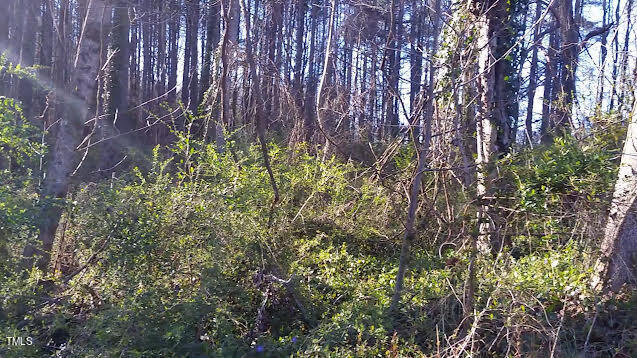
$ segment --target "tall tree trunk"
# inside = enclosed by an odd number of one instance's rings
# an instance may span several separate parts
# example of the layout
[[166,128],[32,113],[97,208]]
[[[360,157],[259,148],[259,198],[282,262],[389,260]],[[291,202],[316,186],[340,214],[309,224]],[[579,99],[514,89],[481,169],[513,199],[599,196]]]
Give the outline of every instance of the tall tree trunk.
[[558,95],[558,99],[559,103],[556,109],[555,123],[553,123],[556,135],[563,135],[566,131],[566,127],[571,124],[572,108],[576,92],[575,83],[575,77],[577,66],[577,59],[579,50],[578,25],[575,21],[572,0],[556,2],[559,25],[561,45],[560,50],[560,91]]
[[[9,42],[10,38],[9,35],[10,25],[9,27],[11,16],[10,17],[11,12],[10,10],[13,5],[14,0],[9,0],[4,11],[0,11],[0,49],[0,53],[4,52],[9,46]],[[4,78],[0,78],[0,93],[6,93],[9,85],[8,80]]]
[[601,246],[601,257],[595,267],[595,276],[593,282],[593,287],[600,289],[606,288],[616,291],[624,284],[637,284],[637,101],[635,101],[626,136],[621,158],[621,162],[604,236]]
[[617,72],[619,65],[619,32],[620,17],[621,1],[618,0],[615,10],[615,24],[617,33],[615,35],[613,39],[613,43],[614,55],[612,71],[612,87],[610,101],[608,111],[612,111],[614,108],[614,104],[616,99],[617,93]]
[[158,10],[157,18],[158,20],[156,25],[157,33],[156,37],[157,39],[157,63],[158,79],[156,85],[156,93],[162,101],[165,101],[167,74],[167,64],[166,41],[166,6],[164,0],[157,1],[157,12]]
[[557,68],[557,61],[555,48],[557,47],[557,36],[555,33],[551,33],[549,37],[549,46],[546,50],[545,59],[543,93],[543,97],[542,118],[540,130],[540,137],[541,143],[546,144],[550,143],[551,139],[548,133],[550,126],[550,121],[552,114],[552,105],[554,96],[553,92],[556,72]]
[[265,167],[267,171],[274,194],[273,205],[279,201],[279,193],[275,178],[271,167],[265,134],[266,125],[263,111],[264,99],[261,93],[259,74],[256,70],[256,63],[253,53],[251,35],[251,26],[250,15],[246,7],[245,0],[240,0],[241,8],[243,13],[246,39],[245,44],[246,58],[250,75],[252,79],[252,85],[255,119],[255,123],[257,134],[261,147]]
[[393,137],[397,136],[399,132],[399,120],[398,105],[400,93],[399,90],[399,85],[401,62],[403,10],[402,1],[398,0],[393,0],[391,11],[391,26],[390,33],[391,39],[389,43],[388,79],[388,89],[386,93],[386,130],[385,134]]
[[326,103],[328,86],[331,86],[330,80],[334,69],[334,60],[333,58],[335,37],[334,30],[334,26],[337,8],[337,0],[331,0],[331,13],[328,26],[328,35],[323,64],[323,70],[317,91],[316,106],[317,122],[324,138],[323,155],[323,159],[325,159],[330,149],[330,134],[328,133],[329,129],[327,125],[327,112]]
[[[112,20],[111,40],[109,52],[110,60],[106,85],[105,118],[98,120],[101,139],[111,137],[117,133],[125,133],[135,129],[135,123],[131,119],[128,112],[129,88],[129,67],[130,47],[129,38],[130,26],[128,0],[119,0],[115,3],[114,14]],[[115,141],[107,141],[106,145],[102,146],[102,169],[111,168],[117,163],[117,155],[121,150],[124,143],[120,140]]]
[[42,209],[39,224],[39,232],[38,239],[41,244],[41,248],[30,244],[25,247],[23,255],[25,259],[24,263],[27,268],[33,265],[35,257],[39,256],[36,263],[38,268],[44,271],[48,268],[55,235],[62,212],[62,206],[56,200],[64,199],[67,193],[70,182],[70,176],[73,170],[77,165],[76,147],[80,144],[85,120],[91,115],[90,108],[94,104],[95,82],[99,65],[99,53],[101,37],[101,21],[105,6],[102,0],[87,0],[88,9],[78,46],[71,87],[72,98],[67,101],[67,109],[61,119],[56,135],[56,139],[51,149],[51,157],[46,170],[47,174],[41,194]]
[[413,1],[412,6],[410,44],[410,114],[412,121],[410,124],[414,141],[419,141],[420,134],[419,117],[414,115],[417,110],[422,78],[423,73],[422,66],[423,59],[422,52],[423,41],[422,28],[423,17],[421,8],[418,5],[418,1]]
[[[9,30],[10,12],[8,9],[10,4],[7,2],[5,11],[0,11],[0,47],[4,49],[8,47],[9,35]],[[16,0],[9,0],[11,3]]]
[[[238,28],[240,16],[239,7],[237,0],[223,0],[224,34],[221,46],[221,60],[222,64],[221,85],[222,123],[227,127],[231,127],[233,122],[231,102],[232,96],[232,91],[230,78],[231,74],[231,60],[238,45]],[[223,132],[220,127],[217,131],[217,147],[221,150],[224,145],[225,141],[223,137]]]
[[378,128],[381,126],[377,124],[376,117],[377,110],[376,112],[378,98],[377,93],[377,81],[376,74],[378,69],[377,66],[377,54],[378,50],[376,46],[372,43],[371,55],[370,88],[368,118],[369,135],[368,138],[369,142],[373,142],[380,138],[380,134]]
[[[153,39],[151,19],[148,13],[144,17],[141,25],[142,33],[143,68],[141,88],[142,86],[142,101],[146,101],[152,98],[152,91],[154,79],[153,60]],[[152,9],[152,0],[145,0],[144,3],[145,11]]]
[[267,52],[267,58],[266,75],[263,79],[264,82],[263,87],[265,91],[266,103],[264,109],[268,119],[268,126],[278,120],[279,88],[280,42],[280,37],[283,30],[282,25],[283,8],[280,0],[268,0],[269,8],[269,19],[265,37],[267,48],[263,50]]
[[109,95],[110,101],[107,102],[107,112],[112,118],[112,122],[120,132],[127,132],[135,129],[135,122],[130,119],[128,115],[129,79],[129,70],[130,44],[129,40],[130,26],[128,0],[118,0],[114,11],[111,44],[111,49],[112,57],[110,61],[110,71]]
[[304,64],[303,60],[304,50],[305,20],[305,15],[307,11],[307,0],[296,0],[295,24],[296,28],[294,44],[293,88],[292,88],[296,109],[294,135],[291,139],[293,142],[306,140],[304,133],[304,123],[305,113],[303,105],[303,72]]
[[[608,50],[607,47],[607,40],[608,32],[604,32],[602,35],[600,51],[600,70],[598,87],[597,94],[597,107],[601,112],[604,96],[605,73],[606,63],[606,59]],[[602,25],[604,28],[608,24],[610,0],[602,0],[602,6],[603,14]]]
[[618,99],[618,110],[621,114],[624,103],[624,100],[626,96],[626,93],[629,89],[628,82],[627,68],[628,70],[628,59],[630,56],[629,52],[630,34],[632,30],[632,18],[631,14],[633,10],[633,0],[628,0],[626,5],[627,11],[626,29],[624,39],[624,44],[622,54],[620,77],[622,81],[620,82],[623,84],[620,95]]
[[[131,31],[129,46],[130,53],[129,78],[129,99],[128,97],[129,108],[131,108],[142,102],[141,100],[140,75],[139,64],[140,66],[140,21],[137,19],[131,23]],[[136,127],[141,115],[141,108],[136,108],[129,111],[129,117],[134,126]],[[132,7],[129,11],[129,19],[134,18],[135,11]]]
[[[190,57],[192,53],[191,47],[193,46],[193,30],[192,17],[190,16],[191,8],[190,0],[184,0],[184,5],[186,10],[185,17],[185,33],[184,54],[182,66],[182,75],[181,98],[183,105],[187,108],[189,108],[189,102],[190,96],[189,91],[190,87],[191,65],[191,59]],[[195,47],[197,45],[195,40],[194,45]]]
[[177,98],[176,90],[178,70],[178,58],[179,36],[181,22],[179,12],[179,5],[177,0],[171,0],[168,6],[169,8],[170,16],[168,24],[169,28],[168,33],[168,54],[169,52],[168,61],[168,101],[173,104]]
[[526,141],[528,145],[532,145],[533,141],[533,112],[534,102],[537,85],[538,50],[540,40],[540,33],[541,23],[539,23],[542,13],[542,6],[540,2],[537,2],[535,6],[534,28],[533,45],[530,68],[529,71],[529,80],[527,102],[527,110],[525,122]]
[[220,39],[220,2],[216,0],[211,0],[207,5],[208,7],[206,23],[206,40],[204,52],[204,58],[202,70],[200,92],[201,99],[203,97],[204,93],[209,90],[211,79],[213,59],[213,51],[218,47]]
[[[20,1],[18,6],[22,8],[22,17],[17,20],[22,21],[22,27],[19,51],[19,63],[24,67],[30,66],[34,65],[35,48],[37,27],[36,14],[37,10],[35,1]],[[18,97],[22,103],[23,112],[27,118],[33,117],[32,108],[34,90],[33,85],[29,79],[21,79],[18,83]]]
[[403,287],[404,279],[409,262],[410,252],[410,246],[416,236],[415,226],[416,212],[418,208],[418,200],[420,189],[422,185],[422,178],[426,168],[431,139],[431,131],[434,113],[434,102],[433,91],[436,73],[436,69],[433,56],[437,50],[439,33],[441,18],[441,0],[435,0],[433,8],[435,12],[433,24],[433,35],[431,48],[429,56],[430,62],[429,80],[427,90],[427,102],[424,115],[425,124],[422,147],[418,142],[415,143],[418,149],[418,162],[414,176],[410,186],[409,202],[405,224],[405,234],[402,240],[398,271],[395,282],[394,291],[390,306],[390,313],[395,313],[399,303]]
[[510,132],[510,125],[506,107],[507,101],[504,86],[506,82],[504,78],[507,74],[505,62],[502,58],[502,45],[506,42],[503,35],[506,26],[505,22],[508,16],[506,3],[502,1],[483,0],[475,0],[473,4],[477,19],[478,32],[477,45],[479,49],[477,87],[479,98],[476,116],[477,134],[477,195],[481,203],[478,213],[478,224],[479,228],[478,247],[481,252],[487,252],[491,246],[491,241],[497,242],[496,224],[492,219],[490,206],[484,198],[492,192],[492,183],[496,177],[491,167],[493,161],[508,150],[511,143]]
[[316,70],[314,64],[316,61],[317,56],[316,51],[318,31],[317,30],[317,24],[319,12],[319,6],[311,6],[310,17],[310,32],[311,36],[308,53],[308,79],[305,96],[304,107],[305,111],[304,120],[304,129],[305,141],[308,143],[312,142],[315,132],[315,125],[316,93],[317,79]]
[[[198,47],[199,17],[200,10],[199,9],[199,0],[192,0],[190,3],[190,9],[187,16],[189,16],[191,25],[190,38],[190,57],[189,89],[188,91],[189,95],[188,101],[190,110],[195,113],[200,102],[198,86]],[[188,33],[187,35],[187,42],[188,40]]]

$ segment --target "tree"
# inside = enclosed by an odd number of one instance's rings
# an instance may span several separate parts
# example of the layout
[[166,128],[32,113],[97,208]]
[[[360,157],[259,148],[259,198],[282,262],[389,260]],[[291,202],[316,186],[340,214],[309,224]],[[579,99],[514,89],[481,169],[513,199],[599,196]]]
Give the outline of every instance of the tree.
[[537,85],[538,59],[538,48],[540,45],[540,31],[541,27],[538,22],[541,20],[542,10],[542,6],[540,2],[537,2],[535,6],[534,29],[531,62],[529,72],[529,80],[527,102],[527,110],[525,122],[526,141],[531,146],[533,142],[533,112],[534,102]]
[[168,7],[169,12],[168,27],[168,62],[167,66],[168,74],[168,101],[172,103],[176,100],[176,85],[177,87],[178,61],[179,35],[181,24],[180,20],[178,0],[170,0]]
[[101,30],[101,21],[105,6],[102,0],[86,0],[85,4],[87,8],[84,28],[80,36],[77,54],[75,58],[71,87],[72,98],[66,102],[66,109],[57,129],[55,141],[51,149],[51,157],[46,170],[47,174],[41,194],[42,209],[40,218],[38,239],[42,246],[37,248],[33,245],[27,245],[24,250],[25,266],[29,267],[33,266],[35,255],[39,256],[36,263],[40,269],[46,271],[48,266],[56,232],[62,212],[62,207],[56,200],[64,199],[68,191],[72,172],[78,164],[77,157],[77,148],[81,142],[84,123],[91,113],[90,109],[94,104],[95,79],[99,68],[99,50],[102,37]]
[[577,59],[579,52],[579,25],[575,20],[575,15],[572,0],[560,1],[553,5],[555,17],[558,22],[561,46],[559,52],[560,61],[559,86],[559,90],[557,99],[559,102],[556,107],[554,120],[552,126],[558,136],[565,133],[565,127],[571,124],[572,108],[576,92],[575,78],[577,67]]
[[[230,78],[232,65],[231,61],[238,45],[238,29],[240,16],[238,0],[225,0],[221,3],[223,8],[224,34],[222,40],[220,49],[222,66],[220,95],[221,97],[221,120],[224,126],[232,126],[233,120],[231,110],[231,93],[232,91]],[[219,149],[223,146],[223,138],[217,139]],[[223,136],[222,130],[217,130],[217,136]]]
[[635,101],[626,136],[621,158],[621,163],[608,218],[601,247],[601,257],[595,267],[595,275],[592,286],[600,290],[606,288],[616,291],[624,284],[637,284],[637,278],[637,101]]
[[[263,98],[260,86],[261,82],[256,68],[256,63],[253,52],[251,36],[251,26],[250,15],[245,4],[245,0],[240,0],[241,9],[244,17],[244,21],[246,38],[245,50],[248,69],[252,78],[252,85],[254,108],[254,115],[257,134],[260,144],[265,168],[266,168],[274,194],[273,204],[272,209],[279,200],[279,193],[270,162],[269,154],[265,134],[265,122],[263,106]],[[272,212],[269,217],[271,219]]]
[[219,45],[220,37],[220,14],[221,10],[219,1],[212,0],[207,4],[206,39],[204,51],[204,58],[201,75],[200,97],[203,98],[204,93],[209,90],[211,80],[214,52]]
[[401,249],[399,261],[399,267],[395,282],[394,291],[390,306],[390,313],[395,313],[399,303],[403,287],[403,283],[407,268],[410,254],[410,245],[416,237],[415,225],[416,213],[419,205],[418,200],[419,195],[422,184],[422,178],[427,166],[432,135],[431,131],[434,113],[434,104],[433,91],[435,76],[435,64],[433,60],[433,55],[437,49],[439,32],[441,20],[441,0],[435,0],[433,6],[433,22],[432,26],[434,34],[431,50],[429,54],[430,62],[429,79],[427,87],[428,96],[423,118],[425,122],[422,145],[417,141],[415,142],[418,147],[418,160],[416,170],[410,185],[409,200],[405,225],[405,233],[401,245]]
[[[99,121],[101,129],[101,139],[112,137],[117,132],[126,133],[135,129],[135,122],[128,116],[129,86],[129,69],[130,47],[129,40],[130,26],[128,1],[124,0],[118,0],[115,4],[109,52],[110,61],[108,64],[109,68],[106,83],[105,119]],[[109,142],[104,151],[103,169],[110,168],[116,163],[114,156],[118,149]]]
[[330,139],[329,129],[327,126],[327,94],[334,68],[334,60],[335,32],[334,25],[337,9],[337,0],[331,0],[331,13],[328,28],[328,35],[323,64],[323,69],[316,95],[316,108],[317,122],[324,138],[323,153],[323,158],[325,158],[330,148]]
[[491,246],[492,234],[496,234],[496,224],[490,214],[490,208],[487,197],[493,190],[494,171],[491,167],[497,158],[508,151],[512,142],[511,133],[511,125],[507,108],[508,100],[506,88],[507,79],[510,75],[504,54],[507,50],[507,22],[511,15],[511,8],[505,1],[491,0],[480,1],[476,0],[473,4],[473,11],[477,18],[478,33],[476,45],[479,50],[478,60],[477,90],[479,98],[476,116],[477,136],[477,155],[476,159],[477,171],[477,195],[481,203],[478,213],[478,224],[479,228],[478,245],[481,251],[487,251]]

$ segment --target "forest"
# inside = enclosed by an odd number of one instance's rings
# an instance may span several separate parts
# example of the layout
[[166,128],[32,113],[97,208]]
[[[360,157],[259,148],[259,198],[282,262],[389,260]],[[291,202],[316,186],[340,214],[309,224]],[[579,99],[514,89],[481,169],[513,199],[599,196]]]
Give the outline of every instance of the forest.
[[637,357],[637,0],[0,0],[0,357]]

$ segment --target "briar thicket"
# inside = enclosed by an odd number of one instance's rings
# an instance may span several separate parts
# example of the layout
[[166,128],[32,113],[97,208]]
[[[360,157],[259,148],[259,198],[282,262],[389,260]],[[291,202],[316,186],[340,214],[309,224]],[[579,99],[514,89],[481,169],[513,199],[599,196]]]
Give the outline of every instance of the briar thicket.
[[636,4],[630,0],[3,0],[0,9],[0,337],[1,357],[420,357],[628,357],[637,355],[637,205]]

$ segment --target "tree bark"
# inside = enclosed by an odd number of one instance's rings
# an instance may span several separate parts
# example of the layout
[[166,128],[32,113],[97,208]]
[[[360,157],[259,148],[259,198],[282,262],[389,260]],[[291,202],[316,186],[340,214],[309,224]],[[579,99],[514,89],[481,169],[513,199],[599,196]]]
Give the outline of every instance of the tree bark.
[[[608,53],[607,44],[607,40],[608,32],[604,32],[602,35],[600,50],[600,69],[598,89],[597,98],[597,104],[598,110],[602,111],[601,110],[603,104],[604,94],[605,74],[607,51]],[[608,13],[610,2],[609,0],[602,0],[602,12],[603,10],[602,26],[605,27],[608,23],[608,19],[609,15]]]
[[[36,14],[36,1],[19,1],[19,7],[21,7],[21,13],[22,17],[17,20],[22,22],[22,27],[19,51],[19,62],[23,67],[34,66],[35,47],[37,27]],[[18,81],[18,97],[22,103],[23,112],[27,118],[31,118],[33,114],[33,101],[34,89],[33,84],[30,80],[25,78]]]
[[[187,15],[190,19],[191,27],[189,34],[190,38],[190,51],[189,82],[188,97],[189,108],[192,113],[196,113],[200,100],[199,96],[198,83],[198,44],[199,16],[200,12],[199,5],[199,0],[192,0],[189,4],[189,10]],[[188,40],[188,33],[187,35],[187,42]]]
[[211,0],[208,4],[208,9],[206,23],[206,39],[201,79],[200,94],[201,98],[203,98],[205,92],[209,90],[211,80],[213,57],[213,51],[218,47],[220,39],[220,2],[216,0]]
[[[111,31],[111,40],[109,52],[110,59],[106,84],[105,117],[97,120],[100,139],[108,138],[120,133],[126,133],[135,129],[135,122],[130,119],[128,112],[129,88],[129,67],[130,47],[129,38],[130,26],[128,0],[118,0],[115,5]],[[118,161],[117,154],[122,152],[123,142],[119,139],[115,141],[108,140],[101,148],[102,152],[101,169],[112,168]]]
[[[141,24],[142,34],[143,67],[141,89],[142,87],[142,102],[152,98],[152,92],[154,79],[153,52],[153,33],[150,15],[143,16],[143,19]],[[144,0],[145,11],[152,9],[152,0]]]
[[168,32],[168,53],[169,51],[168,60],[168,101],[173,104],[177,98],[176,90],[178,66],[178,48],[179,34],[181,25],[179,11],[179,6],[177,0],[171,0],[169,4],[170,18],[168,24],[169,29]]
[[525,122],[526,141],[528,145],[532,146],[533,142],[533,112],[534,102],[537,85],[538,50],[538,46],[540,45],[540,23],[537,22],[540,21],[542,10],[542,6],[540,2],[537,2],[535,6],[535,14],[534,21],[535,25],[533,38],[531,62],[529,72],[529,80],[527,102],[527,110]]
[[62,199],[66,196],[70,182],[70,176],[77,163],[76,147],[80,144],[84,122],[90,114],[90,108],[94,102],[95,82],[99,65],[99,52],[101,37],[101,22],[103,11],[105,7],[102,0],[87,0],[88,9],[80,39],[72,79],[72,98],[68,100],[66,113],[61,119],[56,135],[56,139],[51,149],[51,158],[46,170],[47,174],[41,194],[42,209],[39,224],[39,232],[38,239],[41,243],[41,247],[30,244],[25,247],[23,254],[25,267],[30,268],[34,262],[37,255],[36,266],[45,272],[48,268],[55,235],[62,212],[62,206],[56,201]]
[[476,116],[477,136],[477,155],[476,159],[477,171],[477,197],[481,203],[477,214],[479,235],[477,246],[482,253],[489,250],[493,239],[497,240],[496,225],[490,212],[490,206],[482,199],[492,191],[492,183],[495,178],[493,171],[490,167],[493,161],[508,150],[511,143],[511,128],[506,108],[507,101],[504,86],[506,73],[501,51],[505,21],[508,16],[505,2],[501,1],[485,0],[487,1],[474,1],[474,11],[477,16],[478,36],[476,45],[479,49],[477,87],[479,98]]
[[129,68],[130,46],[129,40],[130,26],[128,0],[119,0],[116,4],[114,12],[111,45],[111,50],[112,56],[110,64],[109,85],[108,94],[110,99],[107,103],[107,113],[111,118],[110,122],[121,132],[127,132],[135,129],[135,123],[128,118],[129,76]]
[[[221,53],[222,70],[221,77],[221,88],[220,92],[221,98],[222,116],[221,121],[224,126],[231,127],[233,122],[231,105],[232,91],[230,78],[231,74],[231,59],[238,44],[238,28],[240,16],[239,7],[237,0],[223,0],[224,33],[220,51]],[[217,148],[221,151],[225,145],[222,128],[217,128]]]
[[557,37],[556,33],[551,33],[549,37],[549,47],[546,51],[545,57],[543,94],[542,120],[540,130],[540,140],[542,144],[546,144],[550,143],[551,139],[549,135],[550,122],[552,114],[552,107],[555,77],[556,73],[557,63],[556,51]]
[[633,10],[633,0],[628,0],[626,6],[627,10],[627,14],[626,29],[624,39],[624,44],[622,54],[620,78],[622,79],[621,83],[623,84],[620,95],[618,99],[618,110],[621,114],[624,103],[624,99],[626,98],[626,92],[630,91],[628,83],[627,68],[628,70],[628,59],[630,56],[629,52],[630,34],[634,29],[632,27],[632,18],[631,14]]
[[413,121],[410,123],[413,141],[419,141],[420,133],[420,118],[414,115],[418,104],[419,97],[423,72],[422,65],[423,59],[422,48],[423,44],[422,35],[422,27],[423,17],[421,8],[418,5],[418,1],[413,1],[412,6],[410,42],[410,115]]
[[612,87],[609,106],[608,111],[612,111],[614,108],[614,101],[616,100],[617,92],[617,70],[619,66],[619,36],[618,29],[620,22],[620,17],[621,1],[617,1],[617,4],[615,10],[615,25],[617,29],[617,32],[613,39],[613,43],[614,55],[612,71]]
[[575,83],[575,77],[577,66],[577,59],[579,51],[578,25],[575,21],[572,0],[557,2],[557,18],[559,22],[560,36],[561,43],[560,52],[560,91],[557,98],[559,102],[556,108],[556,116],[553,125],[556,135],[562,135],[566,133],[566,127],[570,125],[572,120],[572,108],[576,90]]
[[310,17],[310,32],[311,36],[308,53],[308,79],[305,96],[304,107],[305,110],[303,131],[305,140],[307,143],[311,143],[315,133],[315,120],[317,77],[316,70],[314,65],[317,57],[316,51],[317,41],[317,25],[319,13],[319,6],[311,6]]
[[331,85],[330,80],[334,67],[334,59],[333,59],[335,35],[334,34],[334,26],[337,8],[337,0],[331,0],[331,13],[328,26],[328,35],[324,58],[322,75],[318,85],[316,101],[316,108],[317,122],[324,138],[323,155],[323,159],[325,159],[330,149],[330,144],[329,129],[327,126],[327,110],[326,106],[327,92],[327,87]]
[[596,274],[593,280],[593,287],[600,289],[609,289],[616,292],[624,284],[637,284],[637,264],[637,101],[635,101],[626,136],[621,158],[621,162],[617,181],[615,187],[609,215],[601,248],[601,257],[597,263],[595,269]]
[[296,28],[294,44],[293,88],[292,89],[296,108],[294,132],[291,138],[291,144],[306,140],[304,133],[304,122],[305,114],[303,100],[303,73],[304,63],[303,59],[304,51],[305,19],[305,15],[307,11],[307,0],[296,0],[295,24]]

